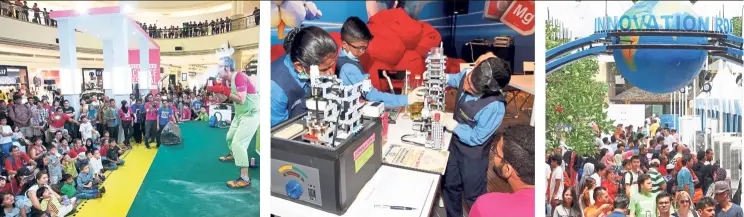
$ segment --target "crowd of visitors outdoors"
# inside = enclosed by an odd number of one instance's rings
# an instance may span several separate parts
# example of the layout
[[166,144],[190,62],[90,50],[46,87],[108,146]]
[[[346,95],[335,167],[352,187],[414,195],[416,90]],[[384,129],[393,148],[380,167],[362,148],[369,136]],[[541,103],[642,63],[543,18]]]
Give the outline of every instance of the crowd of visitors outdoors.
[[550,169],[546,171],[548,187],[546,194],[546,216],[561,217],[614,217],[623,216],[646,217],[668,216],[685,217],[740,217],[744,215],[740,206],[741,198],[741,179],[738,180],[738,185],[733,192],[731,177],[716,158],[712,149],[692,151],[688,144],[682,144],[676,130],[667,126],[661,127],[661,122],[654,114],[644,120],[644,126],[639,127],[618,125],[609,136],[596,131],[596,155],[579,155],[570,148],[571,144],[566,144],[548,151],[546,161]]

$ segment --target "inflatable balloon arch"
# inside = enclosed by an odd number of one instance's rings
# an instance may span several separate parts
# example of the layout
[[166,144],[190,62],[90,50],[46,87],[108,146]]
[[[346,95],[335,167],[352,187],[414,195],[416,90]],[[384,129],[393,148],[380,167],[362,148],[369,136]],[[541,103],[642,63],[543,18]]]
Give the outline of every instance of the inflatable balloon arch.
[[[566,65],[583,58],[604,54],[613,55],[618,65],[618,69],[630,83],[646,91],[656,93],[667,93],[681,89],[688,85],[702,71],[703,62],[708,58],[695,58],[696,61],[684,61],[684,55],[675,55],[681,58],[674,64],[663,58],[670,58],[673,52],[685,53],[689,56],[694,56],[696,52],[703,52],[702,57],[710,55],[714,58],[722,59],[741,66],[743,64],[742,37],[715,31],[654,30],[622,30],[620,31],[603,31],[597,32],[587,37],[572,41],[549,50],[546,53],[546,73],[549,74],[560,69]],[[690,41],[693,43],[659,43],[663,40],[647,40],[653,43],[643,43],[643,37],[662,37],[685,38],[694,40],[678,40],[678,42]],[[646,65],[635,64],[631,61],[638,61],[643,60]],[[637,56],[643,54],[642,58]]]

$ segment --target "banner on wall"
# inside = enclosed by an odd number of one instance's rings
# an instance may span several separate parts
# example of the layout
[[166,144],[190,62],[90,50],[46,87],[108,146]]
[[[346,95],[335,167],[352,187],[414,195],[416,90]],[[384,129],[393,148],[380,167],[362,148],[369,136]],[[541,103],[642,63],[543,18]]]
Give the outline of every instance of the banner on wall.
[[639,126],[643,126],[645,119],[644,115],[645,113],[645,104],[610,104],[607,110],[607,114],[609,119],[614,121],[616,126],[618,124],[622,124],[625,126],[633,125],[635,127]]
[[[150,85],[149,89],[159,89],[158,85],[161,78],[160,75],[160,50],[156,49],[150,49],[149,52],[149,58],[150,66],[149,64],[150,81]],[[139,83],[140,64],[139,50],[129,50],[129,63],[132,76],[132,84],[136,84]]]

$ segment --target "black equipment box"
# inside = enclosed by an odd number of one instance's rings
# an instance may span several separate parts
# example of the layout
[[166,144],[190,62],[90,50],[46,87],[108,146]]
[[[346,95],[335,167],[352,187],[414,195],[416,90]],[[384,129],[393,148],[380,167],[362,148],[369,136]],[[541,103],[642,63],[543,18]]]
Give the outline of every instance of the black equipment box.
[[344,214],[354,201],[361,190],[374,175],[382,165],[382,126],[379,118],[365,119],[361,130],[356,134],[344,139],[336,139],[336,147],[315,145],[302,140],[306,130],[287,139],[274,137],[275,135],[296,124],[305,125],[304,115],[299,115],[272,128],[271,147],[271,195],[338,215]]

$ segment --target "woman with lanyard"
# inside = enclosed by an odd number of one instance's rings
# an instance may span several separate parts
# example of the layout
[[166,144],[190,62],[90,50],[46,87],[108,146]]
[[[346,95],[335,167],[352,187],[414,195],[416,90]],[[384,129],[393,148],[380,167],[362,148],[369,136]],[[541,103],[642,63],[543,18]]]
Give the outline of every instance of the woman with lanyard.
[[126,100],[122,100],[121,103],[121,107],[118,111],[118,115],[121,120],[122,120],[122,124],[121,125],[123,130],[124,136],[124,143],[127,147],[131,148],[130,140],[131,134],[130,134],[132,127],[132,123],[134,115],[134,114],[128,105]]
[[31,207],[30,216],[38,216],[42,211],[41,204],[41,200],[36,193],[39,188],[47,188],[51,193],[56,195],[56,198],[62,198],[55,192],[51,188],[49,184],[49,177],[47,173],[41,172],[36,173],[36,183],[32,184],[25,192],[25,196],[29,199],[26,205]]
[[334,65],[337,57],[338,47],[336,43],[327,32],[318,27],[312,26],[308,27],[299,27],[290,31],[284,41],[284,48],[287,54],[273,61],[271,65],[271,127],[296,116],[304,114],[307,110],[305,103],[305,98],[309,93],[309,74],[311,66],[317,66],[321,74],[333,74],[335,71]]

